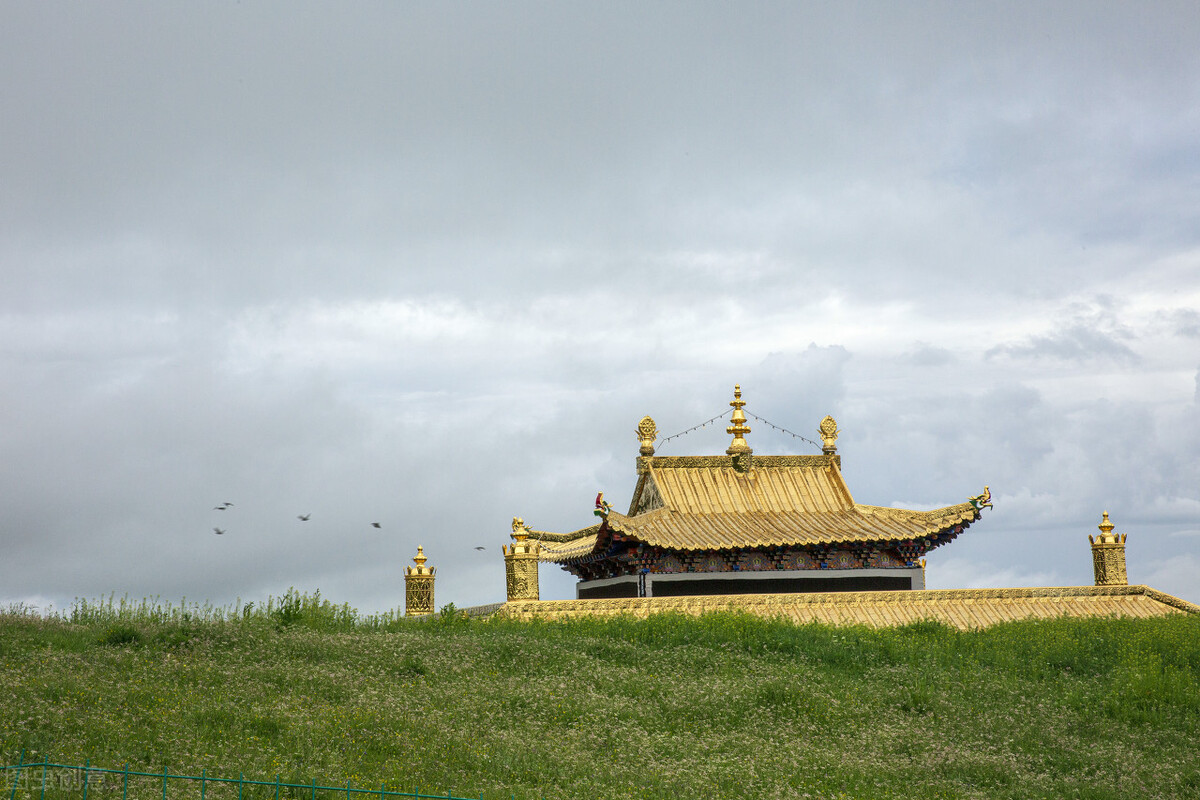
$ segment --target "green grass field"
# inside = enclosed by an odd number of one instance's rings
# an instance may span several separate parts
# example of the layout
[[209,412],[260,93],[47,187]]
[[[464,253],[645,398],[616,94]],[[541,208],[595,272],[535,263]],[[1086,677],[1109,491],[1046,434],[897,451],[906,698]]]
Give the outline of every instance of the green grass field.
[[[888,630],[794,625],[731,614],[537,623],[468,620],[448,613],[424,623],[391,616],[361,618],[347,607],[292,593],[261,608],[212,609],[154,604],[80,603],[59,618],[46,619],[17,608],[0,615],[0,758],[10,764],[26,759],[175,773],[345,785],[500,798],[1132,798],[1200,798],[1200,618],[1182,616],[1152,620],[1067,620],[1014,623],[966,634],[931,622]],[[152,782],[130,794],[150,800],[162,793]],[[182,782],[170,800],[200,793]],[[121,796],[93,786],[88,800]],[[237,795],[209,786],[211,800]],[[33,797],[22,784],[15,797]]]

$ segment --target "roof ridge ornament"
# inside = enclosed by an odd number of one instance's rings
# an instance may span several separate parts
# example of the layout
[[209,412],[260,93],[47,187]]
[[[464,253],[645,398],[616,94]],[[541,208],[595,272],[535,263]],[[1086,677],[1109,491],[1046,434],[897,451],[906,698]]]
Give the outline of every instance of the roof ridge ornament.
[[993,508],[991,501],[992,498],[989,487],[985,485],[984,493],[968,498],[968,501],[974,506],[977,511],[982,511],[983,508]]
[[840,431],[834,418],[830,415],[826,415],[819,425],[818,432],[821,437],[823,445],[822,452],[826,455],[831,455],[836,454],[837,450],[836,442]]
[[731,456],[748,455],[753,452],[751,447],[745,442],[744,435],[752,431],[750,427],[746,425],[746,417],[741,408],[747,403],[741,399],[741,392],[740,385],[735,384],[734,399],[728,404],[734,408],[731,417],[732,425],[727,427],[727,433],[734,436],[733,441],[725,453]]
[[612,504],[604,500],[603,492],[599,492],[596,497],[594,515],[607,521],[608,516],[612,509]]
[[657,437],[657,428],[653,419],[647,415],[642,418],[639,423],[636,431],[640,444],[639,454],[643,456],[653,456],[655,452],[654,444]]

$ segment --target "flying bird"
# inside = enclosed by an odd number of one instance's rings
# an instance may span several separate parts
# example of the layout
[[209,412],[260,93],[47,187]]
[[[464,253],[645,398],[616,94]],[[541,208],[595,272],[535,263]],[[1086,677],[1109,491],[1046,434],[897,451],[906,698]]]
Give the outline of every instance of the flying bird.
[[381,524],[378,522],[372,522],[371,525],[372,527],[377,529],[381,528]]
[[218,535],[223,535],[226,531],[221,529],[217,527],[213,527],[213,532]]
[[480,546],[476,546],[474,549],[478,551],[483,551],[487,549],[486,547]]
[[307,521],[311,518],[311,514],[303,514],[296,517],[301,521]]

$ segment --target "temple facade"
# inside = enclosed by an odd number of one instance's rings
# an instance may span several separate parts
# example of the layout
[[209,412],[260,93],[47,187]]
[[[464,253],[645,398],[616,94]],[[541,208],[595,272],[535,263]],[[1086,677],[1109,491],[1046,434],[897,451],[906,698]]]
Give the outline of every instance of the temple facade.
[[856,503],[842,475],[835,420],[827,416],[818,427],[823,446],[821,455],[756,456],[744,437],[750,432],[739,387],[735,388],[729,432],[734,437],[724,456],[655,456],[656,424],[647,416],[638,425],[637,483],[626,514],[618,513],[599,495],[596,502],[597,523],[566,534],[530,529],[520,517],[513,520],[513,539],[540,561],[559,565],[577,578],[577,599],[588,599],[924,589],[924,554],[955,539],[991,505],[989,491],[956,505],[924,512]]

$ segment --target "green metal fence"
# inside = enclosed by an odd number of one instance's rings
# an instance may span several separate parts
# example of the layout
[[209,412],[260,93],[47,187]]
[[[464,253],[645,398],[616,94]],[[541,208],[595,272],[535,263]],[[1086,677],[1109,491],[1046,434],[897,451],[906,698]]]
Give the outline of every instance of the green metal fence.
[[[115,784],[119,782],[121,800],[130,800],[130,778],[143,785],[152,778],[156,798],[161,787],[161,800],[168,800],[168,782],[183,781],[199,785],[199,800],[207,800],[210,789],[221,787],[232,799],[232,788],[237,787],[237,800],[246,800],[250,796],[262,800],[280,800],[281,792],[290,800],[318,800],[318,792],[323,800],[355,800],[356,795],[361,800],[398,798],[416,800],[476,800],[476,798],[456,797],[450,793],[434,795],[421,793],[415,786],[412,791],[390,790],[382,782],[378,789],[352,787],[349,780],[342,786],[319,785],[316,781],[300,784],[281,781],[279,775],[272,781],[249,779],[240,774],[238,778],[208,777],[205,769],[200,776],[170,774],[166,768],[160,773],[131,770],[126,764],[121,770],[90,766],[90,759],[82,766],[51,763],[45,758],[41,761],[26,762],[23,751],[17,764],[0,767],[3,777],[0,787],[8,790],[7,800],[17,800],[17,788],[25,788],[22,798],[46,800],[48,784],[52,795],[60,794],[65,790],[82,792],[82,800],[88,800],[90,788],[94,800],[102,793],[104,800],[115,797]],[[136,800],[150,800],[143,786]],[[174,792],[172,800],[180,800],[181,794]],[[484,800],[481,792],[477,800]]]

